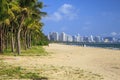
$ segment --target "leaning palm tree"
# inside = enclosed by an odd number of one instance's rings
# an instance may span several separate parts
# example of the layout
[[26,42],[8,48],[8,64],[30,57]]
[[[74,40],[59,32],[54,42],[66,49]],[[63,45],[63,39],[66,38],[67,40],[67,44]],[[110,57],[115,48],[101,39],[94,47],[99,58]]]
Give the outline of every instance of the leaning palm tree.
[[[20,53],[20,46],[21,48],[20,43],[20,34],[23,27],[26,27],[24,25],[25,19],[30,18],[37,20],[39,21],[41,18],[41,14],[42,12],[40,10],[42,7],[43,6],[41,2],[38,2],[38,0],[18,0],[19,5],[21,8],[21,13],[19,13],[18,21],[19,25],[17,29],[17,34],[16,32],[17,36],[17,41],[16,39],[17,43],[17,51],[19,55]],[[32,23],[31,21],[30,25]],[[34,15],[34,18],[33,17]]]
[[[7,0],[9,1],[9,5],[11,12],[12,14],[13,12],[14,18],[12,20],[10,17],[10,26],[11,30],[10,28],[11,32],[10,30],[11,37],[10,35],[11,43],[11,51],[14,52],[14,50],[15,38],[16,34],[15,36],[15,31],[18,29],[16,28],[18,25],[18,20],[17,22],[18,17],[18,13],[19,14],[21,10],[20,6],[19,6],[17,1],[15,0]],[[11,17],[12,17],[12,16],[11,15]]]
[[17,32],[16,33],[17,39],[16,37],[17,45],[17,50],[18,56],[21,52],[20,49],[21,51],[20,39],[20,35],[23,25],[25,18],[27,18],[29,14],[29,10],[35,2],[35,0],[17,0],[19,4],[19,5],[21,8],[21,12],[19,13],[18,20]]
[[8,17],[9,19],[9,14],[11,14],[11,12],[10,12],[7,0],[0,0],[0,53],[4,52],[3,51],[3,40],[4,28],[5,24],[9,24],[9,20]]
[[[40,33],[43,25],[43,23],[39,21],[41,20],[42,16],[45,16],[46,14],[45,12],[41,12],[41,10],[40,10],[43,7],[43,3],[42,2],[37,2],[34,6],[33,8],[31,8],[31,12],[29,16],[32,16],[30,18],[31,23],[29,25],[27,29],[28,29],[27,31],[28,31],[27,34],[29,37],[27,38],[28,42],[27,42],[27,46],[29,48],[31,46],[31,43],[32,41],[31,40],[33,40],[34,42],[36,41],[37,42],[39,41],[39,38],[37,36],[39,36],[40,37],[40,35],[38,35]],[[37,40],[34,40],[35,38],[37,38]],[[35,36],[32,38],[32,36]],[[31,38],[32,38],[32,39]]]

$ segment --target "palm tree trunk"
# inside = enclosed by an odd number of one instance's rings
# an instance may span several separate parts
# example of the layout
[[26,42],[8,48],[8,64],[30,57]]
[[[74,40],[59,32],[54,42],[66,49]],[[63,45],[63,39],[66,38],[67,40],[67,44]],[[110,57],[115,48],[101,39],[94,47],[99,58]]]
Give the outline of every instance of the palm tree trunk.
[[22,26],[24,19],[24,15],[22,15],[21,22],[18,29],[17,36],[17,52],[19,56],[21,52],[21,51],[20,38],[20,34]]
[[13,21],[11,24],[11,39],[10,37],[11,41],[11,51],[14,52],[15,46],[15,42],[14,35],[14,31],[13,27],[14,29],[13,25]]
[[29,33],[28,31],[26,39],[27,47],[28,49],[29,47]]
[[4,45],[6,50],[7,50],[9,45],[8,46],[9,42],[8,39],[9,41],[9,35],[7,27],[5,27],[4,30],[4,40],[3,40],[5,44]]
[[26,51],[27,49],[27,35],[26,37],[27,33],[27,31],[26,29],[24,36],[24,45]]
[[3,53],[3,46],[2,37],[3,39],[2,32],[2,27],[0,25],[0,53]]
[[21,51],[20,39],[20,34],[21,30],[19,30],[17,34],[17,51],[19,56],[21,52],[20,49]]
[[31,49],[31,32],[29,35],[29,46]]
[[11,42],[11,51],[14,52],[14,37],[12,33]]

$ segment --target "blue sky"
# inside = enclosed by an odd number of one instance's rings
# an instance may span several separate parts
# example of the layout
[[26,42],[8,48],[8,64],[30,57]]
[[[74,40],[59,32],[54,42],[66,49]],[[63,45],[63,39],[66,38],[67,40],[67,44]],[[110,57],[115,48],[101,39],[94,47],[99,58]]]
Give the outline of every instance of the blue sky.
[[58,33],[64,32],[71,35],[79,34],[84,36],[89,35],[94,35],[111,36],[116,36],[120,35],[120,0],[40,0],[44,2],[45,3],[43,4],[48,6],[41,10],[44,11],[48,13],[47,17],[43,18],[42,21],[45,24],[43,28],[43,32],[46,34],[48,34],[50,32],[60,32]]

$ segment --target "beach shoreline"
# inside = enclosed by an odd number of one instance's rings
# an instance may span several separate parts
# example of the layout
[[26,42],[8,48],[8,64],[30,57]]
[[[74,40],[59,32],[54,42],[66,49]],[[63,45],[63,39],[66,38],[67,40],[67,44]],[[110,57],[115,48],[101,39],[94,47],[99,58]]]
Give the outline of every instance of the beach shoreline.
[[44,46],[45,50],[51,55],[45,56],[21,56],[13,57],[7,56],[15,59],[5,60],[3,61],[6,62],[11,65],[20,66],[26,68],[34,69],[34,67],[39,70],[40,69],[46,70],[44,72],[43,70],[44,75],[49,77],[49,80],[119,80],[120,78],[120,50],[114,50],[99,48],[84,47],[67,45],[62,44],[58,44],[52,43],[54,44],[49,44],[49,46]]
[[[95,47],[87,47],[75,46],[60,44],[50,44],[50,45],[54,51],[52,51],[48,48],[47,47],[48,51],[50,51],[54,53],[59,53],[63,56],[64,53],[64,58],[66,53],[66,56],[69,56],[71,60],[71,62],[67,61],[70,63],[73,63],[68,65],[70,66],[77,67],[79,67],[83,69],[91,71],[97,73],[102,74],[105,78],[105,80],[119,80],[120,78],[120,61],[119,63],[120,59],[120,50],[116,50],[103,48]],[[56,49],[60,51],[58,51],[54,50]],[[66,57],[65,59],[67,59]],[[58,49],[59,48],[61,49]]]

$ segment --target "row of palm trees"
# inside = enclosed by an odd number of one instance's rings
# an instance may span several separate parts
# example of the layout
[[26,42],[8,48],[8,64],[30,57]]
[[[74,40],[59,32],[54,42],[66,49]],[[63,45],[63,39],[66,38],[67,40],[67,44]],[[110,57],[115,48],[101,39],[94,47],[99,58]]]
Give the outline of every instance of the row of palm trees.
[[14,52],[16,51],[18,54],[18,56],[21,52],[21,46],[23,46],[25,50],[26,50],[26,49],[31,47],[31,43],[36,44],[41,38],[45,38],[43,33],[42,34],[42,29],[43,23],[41,22],[40,21],[42,17],[43,16],[47,14],[45,12],[41,12],[41,10],[43,7],[43,3],[38,1],[39,0],[0,0],[0,53],[3,53],[4,50],[10,48],[11,48],[11,51]]

